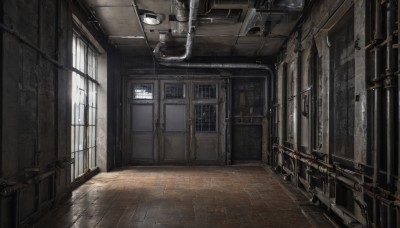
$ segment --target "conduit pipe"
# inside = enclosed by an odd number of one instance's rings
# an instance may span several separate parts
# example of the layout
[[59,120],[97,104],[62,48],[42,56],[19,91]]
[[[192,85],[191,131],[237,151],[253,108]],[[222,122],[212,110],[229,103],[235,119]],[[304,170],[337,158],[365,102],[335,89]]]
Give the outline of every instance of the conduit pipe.
[[[380,59],[381,51],[379,45],[375,46],[374,61],[374,79],[373,77],[374,85],[374,105],[373,144],[373,153],[374,161],[373,165],[374,169],[373,174],[373,187],[375,188],[378,186],[379,178],[380,163],[381,137],[381,127],[382,123],[381,112],[381,88],[382,86],[380,80],[381,68]],[[374,33],[375,44],[378,44],[382,39],[382,30],[381,26],[382,22],[382,12],[381,5],[378,0],[375,0],[375,35]],[[375,196],[373,199],[373,219],[374,227],[378,226],[377,225],[378,219],[378,209],[379,203]]]
[[[395,86],[394,69],[394,55],[393,42],[394,20],[394,0],[387,0],[386,3],[386,64],[384,85],[385,93],[385,105],[386,111],[385,121],[386,131],[385,135],[386,141],[385,140],[387,158],[386,165],[387,167],[386,184],[390,193],[393,193],[393,182],[394,160],[394,124],[393,124],[395,120],[394,115],[394,90]],[[393,227],[393,215],[390,204],[388,205],[386,215],[382,214],[383,219],[387,219],[387,223],[386,223],[388,227]]]
[[[300,150],[301,146],[301,117],[302,119],[301,110],[301,95],[302,97],[301,89],[302,67],[302,60],[301,39],[301,30],[299,29],[296,33],[295,54],[296,52],[297,62],[297,71],[296,76],[297,74],[296,83],[296,105],[294,123],[293,123],[296,129],[296,142],[295,146],[297,150]],[[298,186],[298,182],[299,174],[298,170],[300,170],[300,167],[296,159],[295,161],[294,174],[296,188]]]
[[[301,162],[308,166],[309,166],[315,169],[324,174],[326,174],[333,178],[333,179],[337,180],[351,188],[359,192],[363,191],[362,190],[362,185],[360,180],[352,179],[340,175],[336,172],[332,171],[330,167],[322,163],[320,163],[309,157],[303,154],[296,151],[291,151],[281,146],[276,145],[275,148],[277,148],[282,152],[286,154],[293,159]],[[338,171],[340,170],[335,170]]]
[[185,48],[185,52],[183,55],[179,56],[166,56],[161,53],[161,48],[165,46],[166,45],[165,40],[161,40],[156,46],[154,50],[154,56],[160,61],[175,61],[177,62],[185,60],[191,57],[192,51],[193,39],[195,31],[194,30],[197,18],[198,7],[199,5],[199,0],[190,0],[190,7],[188,23],[188,29]]
[[268,72],[268,75],[263,77],[265,80],[266,97],[265,99],[267,104],[266,110],[264,110],[264,114],[269,116],[269,135],[270,139],[269,148],[270,153],[269,154],[269,163],[272,164],[272,154],[273,146],[272,148],[273,132],[273,118],[272,105],[274,97],[275,91],[274,87],[275,83],[275,75],[273,71],[270,66],[262,64],[240,63],[190,63],[168,62],[159,62],[159,64],[165,66],[169,67],[190,68],[195,68],[218,69],[247,69],[264,70]]
[[386,99],[385,98],[386,104],[386,114],[385,118],[386,122],[386,139],[387,165],[387,174],[386,183],[390,191],[393,191],[392,184],[392,175],[394,164],[394,126],[394,89],[395,85],[394,83],[395,79],[393,73],[394,75],[394,58],[393,41],[394,19],[393,5],[393,0],[387,0],[386,3],[386,61],[386,69],[385,71],[386,77],[384,81],[384,84]]
[[[400,95],[400,69],[398,68],[396,73],[397,75],[397,138],[398,136],[397,143],[397,156],[398,160],[397,163],[398,167],[397,174],[397,194],[400,195],[400,144]],[[400,222],[400,205],[398,205],[397,210],[397,216],[396,214],[397,220],[396,218],[398,225]],[[397,4],[398,9],[397,10],[397,23],[400,23],[400,4]],[[400,59],[400,51],[397,51],[398,59]],[[398,29],[398,37],[400,37],[400,29]]]

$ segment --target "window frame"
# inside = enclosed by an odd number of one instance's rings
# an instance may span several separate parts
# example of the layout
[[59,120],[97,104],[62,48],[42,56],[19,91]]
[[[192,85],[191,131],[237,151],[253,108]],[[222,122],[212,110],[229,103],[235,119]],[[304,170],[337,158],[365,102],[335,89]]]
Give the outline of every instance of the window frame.
[[[79,29],[74,28],[72,29],[71,70],[71,87],[71,131],[71,181],[72,183],[87,172],[97,167],[97,149],[98,145],[97,141],[98,113],[98,88],[100,84],[97,80],[98,76],[98,58],[100,53],[91,42],[89,42],[87,38],[83,36]],[[77,123],[76,120],[77,116],[75,102],[77,97],[82,95],[74,92],[77,80],[83,80],[83,88],[77,88],[84,93],[82,101],[84,101],[83,104],[79,102],[79,106],[83,105],[83,123]],[[83,61],[83,68],[78,66],[78,56],[78,48],[84,48]],[[79,147],[80,135],[78,139],[78,146],[76,143],[76,133],[82,133],[82,148]],[[80,153],[82,153],[82,165],[79,160]],[[80,42],[84,46],[78,47],[78,42]],[[89,60],[93,61],[90,66]],[[91,73],[89,67],[93,68]],[[81,107],[79,107],[79,112],[81,111]]]

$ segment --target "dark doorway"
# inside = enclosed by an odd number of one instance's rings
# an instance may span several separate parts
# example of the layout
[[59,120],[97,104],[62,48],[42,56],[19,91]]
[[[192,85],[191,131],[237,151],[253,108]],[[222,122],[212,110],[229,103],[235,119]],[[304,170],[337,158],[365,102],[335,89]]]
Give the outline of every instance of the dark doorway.
[[232,158],[233,162],[254,161],[260,161],[262,158],[262,148],[263,126],[265,96],[264,87],[264,79],[258,78],[249,78],[245,79],[237,79],[233,80],[232,91],[233,89],[233,117],[232,140]]

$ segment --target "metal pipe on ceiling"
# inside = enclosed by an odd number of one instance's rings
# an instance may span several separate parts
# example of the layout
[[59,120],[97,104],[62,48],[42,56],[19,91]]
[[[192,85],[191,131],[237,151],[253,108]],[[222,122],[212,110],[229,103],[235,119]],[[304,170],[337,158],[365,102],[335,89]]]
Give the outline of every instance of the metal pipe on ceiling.
[[185,52],[183,55],[179,56],[165,56],[165,55],[161,53],[161,48],[165,46],[166,44],[165,40],[161,40],[156,46],[154,50],[154,55],[158,60],[163,61],[174,61],[178,62],[181,61],[191,58],[194,33],[195,33],[194,28],[196,23],[197,17],[198,8],[199,4],[199,0],[190,0],[190,7],[188,23],[188,29],[185,48]]

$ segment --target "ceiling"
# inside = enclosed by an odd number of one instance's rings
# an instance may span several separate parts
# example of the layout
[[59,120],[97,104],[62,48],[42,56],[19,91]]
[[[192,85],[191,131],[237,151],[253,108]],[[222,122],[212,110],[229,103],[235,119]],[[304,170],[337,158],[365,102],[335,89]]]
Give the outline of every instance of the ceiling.
[[[193,56],[244,56],[248,57],[263,56],[272,56],[276,54],[284,43],[298,21],[304,7],[304,0],[200,0],[198,12],[198,17],[193,44]],[[153,0],[103,0],[83,0],[94,15],[102,28],[108,36],[110,41],[124,54],[128,56],[149,56],[158,42],[160,33],[169,33],[169,47],[179,53],[184,52],[185,37],[186,31],[176,32],[180,28],[187,28],[187,23],[176,21],[176,1],[181,1],[187,5],[188,0]],[[150,11],[164,17],[160,25],[147,25],[138,20],[137,12],[141,16]],[[137,11],[133,6],[134,2],[137,6]],[[142,23],[143,29],[139,23]]]

